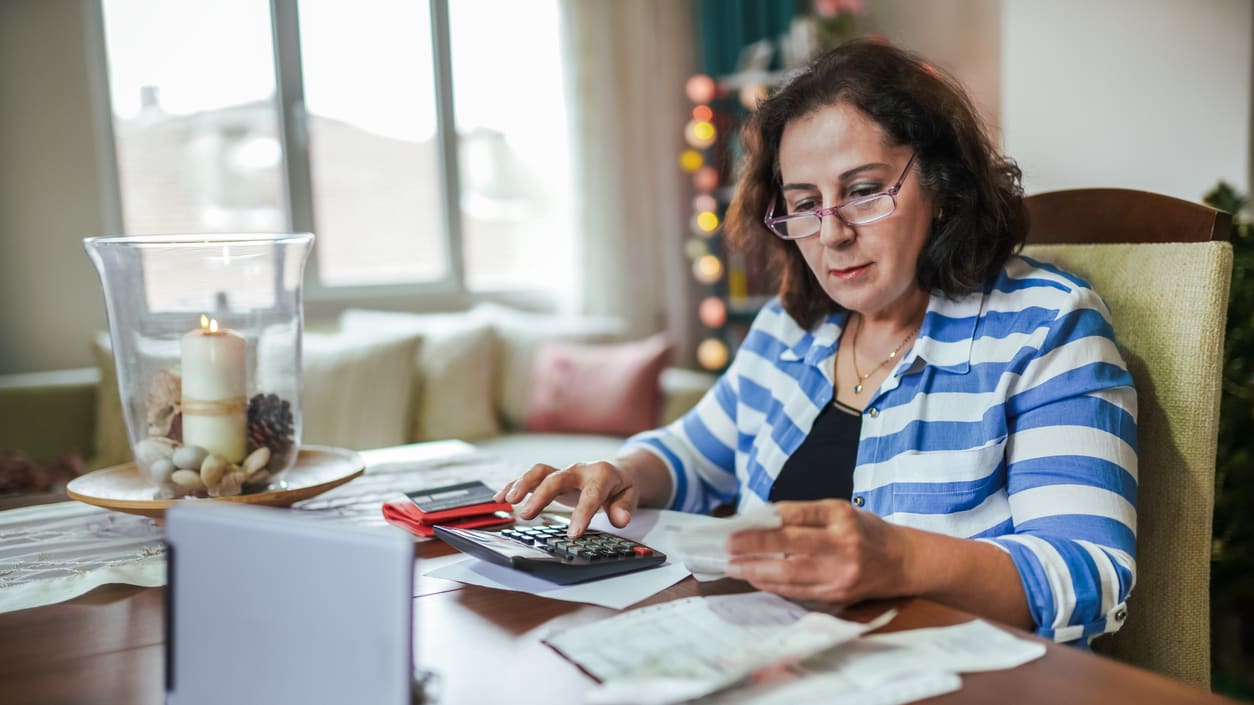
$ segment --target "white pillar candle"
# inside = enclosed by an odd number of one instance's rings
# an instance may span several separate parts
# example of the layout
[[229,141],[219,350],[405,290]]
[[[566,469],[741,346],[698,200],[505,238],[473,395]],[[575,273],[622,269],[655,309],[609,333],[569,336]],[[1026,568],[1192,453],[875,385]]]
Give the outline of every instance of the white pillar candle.
[[201,316],[201,327],[184,335],[181,342],[182,392],[182,430],[184,446],[196,445],[223,456],[230,462],[241,462],[246,454],[247,399],[246,394],[246,343],[242,336],[228,329],[218,329],[217,321]]

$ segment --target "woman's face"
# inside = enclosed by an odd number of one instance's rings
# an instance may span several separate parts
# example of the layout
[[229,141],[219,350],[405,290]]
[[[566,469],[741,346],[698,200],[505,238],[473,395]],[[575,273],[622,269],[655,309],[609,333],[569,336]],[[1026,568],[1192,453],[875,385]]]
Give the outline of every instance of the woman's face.
[[[843,307],[869,318],[912,316],[928,296],[916,284],[917,260],[927,239],[934,214],[932,199],[919,187],[917,160],[897,196],[897,207],[891,215],[868,225],[846,226],[835,214],[823,216],[820,234],[795,242],[825,292]],[[830,207],[860,197],[887,191],[896,183],[913,154],[910,146],[889,146],[879,125],[852,106],[840,102],[788,123],[781,137],[779,159],[784,203],[776,211],[798,212]]]

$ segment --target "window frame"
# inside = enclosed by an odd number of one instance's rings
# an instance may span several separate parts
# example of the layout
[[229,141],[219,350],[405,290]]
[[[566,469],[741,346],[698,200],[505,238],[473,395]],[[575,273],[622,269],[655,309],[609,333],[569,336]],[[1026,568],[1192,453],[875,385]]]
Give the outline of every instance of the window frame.
[[[427,0],[431,22],[437,136],[443,210],[442,234],[445,246],[447,273],[442,279],[422,282],[329,287],[320,280],[318,265],[319,250],[315,245],[304,275],[304,301],[307,315],[319,318],[333,317],[350,306],[421,311],[445,311],[466,309],[481,301],[493,301],[532,310],[553,311],[559,308],[560,293],[542,289],[512,289],[470,290],[467,285],[463,240],[458,140],[454,107],[448,0]],[[287,231],[317,233],[309,153],[309,134],[304,99],[298,0],[267,0],[270,12],[275,78],[275,105],[282,156],[282,197]],[[109,190],[119,232],[124,232],[122,181],[116,147],[116,133],[109,91],[109,75],[102,1],[91,4],[96,31],[107,137],[108,159],[114,187]]]

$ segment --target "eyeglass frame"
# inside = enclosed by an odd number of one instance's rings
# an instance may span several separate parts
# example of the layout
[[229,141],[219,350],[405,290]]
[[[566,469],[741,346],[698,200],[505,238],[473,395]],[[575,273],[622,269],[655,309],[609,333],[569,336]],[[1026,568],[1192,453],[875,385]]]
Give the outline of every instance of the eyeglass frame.
[[[917,150],[911,156],[896,183],[887,190],[846,201],[830,207],[779,216],[771,216],[778,199],[778,194],[772,196],[763,223],[773,235],[783,240],[794,241],[813,237],[822,233],[822,218],[832,214],[848,227],[867,225],[887,218],[894,214],[898,205],[897,197],[917,157]],[[871,201],[888,195],[893,204],[892,209],[882,215],[854,224],[841,213],[842,209]],[[775,225],[786,220],[793,220],[813,216],[819,220],[819,227],[815,232],[808,235],[790,237],[777,230]]]

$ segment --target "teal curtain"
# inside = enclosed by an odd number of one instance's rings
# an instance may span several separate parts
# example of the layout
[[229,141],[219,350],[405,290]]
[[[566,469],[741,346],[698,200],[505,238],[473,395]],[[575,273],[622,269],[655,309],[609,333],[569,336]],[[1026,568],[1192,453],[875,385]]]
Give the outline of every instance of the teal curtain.
[[[799,6],[809,6],[805,0],[698,0],[697,13],[700,47],[700,70],[714,77],[734,72],[741,49],[761,39],[775,39],[787,32],[794,16],[798,14]],[[778,52],[770,68],[780,68]]]

